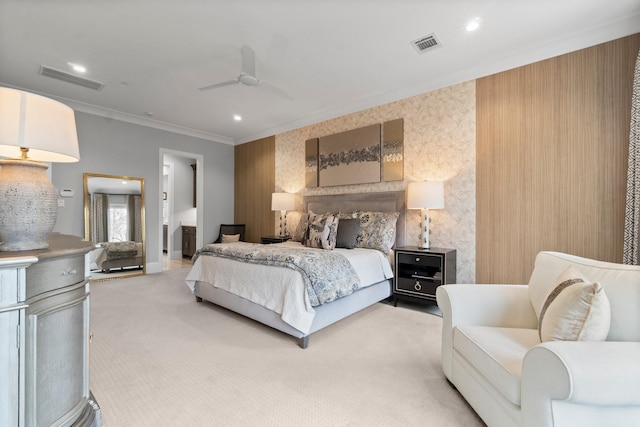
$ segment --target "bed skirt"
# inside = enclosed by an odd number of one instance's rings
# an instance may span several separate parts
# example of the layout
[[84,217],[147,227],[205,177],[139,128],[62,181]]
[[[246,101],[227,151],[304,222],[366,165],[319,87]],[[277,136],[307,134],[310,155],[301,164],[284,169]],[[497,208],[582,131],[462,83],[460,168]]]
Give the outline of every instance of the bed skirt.
[[195,295],[197,300],[206,300],[264,324],[299,339],[299,347],[306,348],[309,343],[309,336],[313,333],[376,303],[383,300],[391,295],[391,278],[360,289],[350,295],[320,306],[314,307],[315,314],[310,331],[306,334],[294,328],[282,320],[280,314],[252,302],[244,298],[237,296],[226,291],[203,282],[196,282]]

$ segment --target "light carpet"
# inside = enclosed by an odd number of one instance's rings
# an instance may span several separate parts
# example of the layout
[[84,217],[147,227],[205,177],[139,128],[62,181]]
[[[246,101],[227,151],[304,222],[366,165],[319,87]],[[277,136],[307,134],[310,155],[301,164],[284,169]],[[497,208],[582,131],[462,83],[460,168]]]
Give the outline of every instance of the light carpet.
[[124,426],[484,426],[459,394],[445,379],[440,366],[440,342],[442,319],[428,313],[385,304],[377,304],[312,335],[309,348],[301,349],[294,338],[209,303],[197,303],[184,282],[188,269],[91,284],[91,328],[93,339],[90,348],[91,389],[101,409],[103,425],[110,427]]

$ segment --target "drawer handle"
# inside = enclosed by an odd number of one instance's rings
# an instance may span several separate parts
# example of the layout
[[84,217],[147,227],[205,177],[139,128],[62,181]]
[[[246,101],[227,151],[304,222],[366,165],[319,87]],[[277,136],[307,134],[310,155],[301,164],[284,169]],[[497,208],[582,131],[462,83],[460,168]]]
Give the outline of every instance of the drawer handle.
[[418,262],[420,262],[421,258],[420,257],[416,257],[415,261]]
[[70,269],[72,270],[66,270],[62,272],[62,275],[65,276],[76,274],[78,272],[74,269]]
[[414,284],[414,289],[417,291],[421,291],[422,287],[419,281],[416,281],[415,286]]

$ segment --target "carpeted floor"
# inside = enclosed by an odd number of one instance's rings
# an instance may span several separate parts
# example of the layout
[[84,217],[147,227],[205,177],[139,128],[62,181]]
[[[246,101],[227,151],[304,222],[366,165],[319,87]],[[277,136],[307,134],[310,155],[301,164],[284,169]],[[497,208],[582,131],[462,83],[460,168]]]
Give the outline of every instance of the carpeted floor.
[[144,276],[91,284],[91,389],[101,408],[103,425],[110,427],[123,426],[477,426],[484,425],[457,392],[445,381],[439,360],[441,318],[424,312],[385,304],[377,304],[312,335],[309,348],[303,351],[291,337],[209,303],[197,303],[184,282],[188,269],[182,269]]

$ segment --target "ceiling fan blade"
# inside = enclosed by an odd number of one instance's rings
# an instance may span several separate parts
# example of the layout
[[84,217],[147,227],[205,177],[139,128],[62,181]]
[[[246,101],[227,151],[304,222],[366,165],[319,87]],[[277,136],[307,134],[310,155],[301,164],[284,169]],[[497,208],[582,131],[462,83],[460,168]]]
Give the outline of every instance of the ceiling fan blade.
[[259,85],[257,86],[264,88],[264,89],[277,95],[288,100],[292,101],[295,99],[285,91],[283,89],[279,88],[261,80]]
[[234,80],[228,81],[207,86],[199,88],[200,91],[204,91],[222,87],[240,83],[239,82],[238,78]]
[[255,65],[255,54],[253,50],[249,47],[243,44],[242,49],[242,61],[241,74],[247,75],[255,77],[256,76]]

